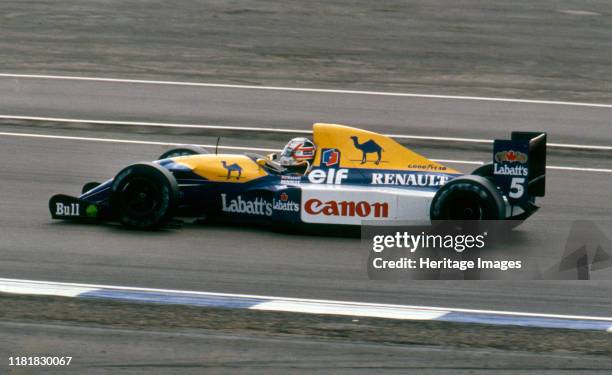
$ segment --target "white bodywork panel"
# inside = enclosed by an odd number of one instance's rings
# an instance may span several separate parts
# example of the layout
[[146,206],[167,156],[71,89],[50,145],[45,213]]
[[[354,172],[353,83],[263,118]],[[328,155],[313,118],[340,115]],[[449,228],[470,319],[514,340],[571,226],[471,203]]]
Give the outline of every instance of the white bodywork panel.
[[306,223],[333,224],[360,225],[365,220],[383,221],[388,220],[410,220],[429,221],[429,213],[431,202],[436,192],[425,191],[414,189],[404,189],[388,187],[373,187],[320,184],[301,184],[302,193],[301,206],[301,220]]

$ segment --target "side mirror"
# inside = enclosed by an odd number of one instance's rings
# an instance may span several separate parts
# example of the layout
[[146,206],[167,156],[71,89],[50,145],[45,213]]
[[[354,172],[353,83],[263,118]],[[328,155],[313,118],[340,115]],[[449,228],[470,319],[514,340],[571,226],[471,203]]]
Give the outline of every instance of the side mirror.
[[282,173],[285,169],[282,167],[277,163],[268,159],[262,158],[256,158],[256,163],[262,168],[269,171],[270,170],[274,171],[278,173]]

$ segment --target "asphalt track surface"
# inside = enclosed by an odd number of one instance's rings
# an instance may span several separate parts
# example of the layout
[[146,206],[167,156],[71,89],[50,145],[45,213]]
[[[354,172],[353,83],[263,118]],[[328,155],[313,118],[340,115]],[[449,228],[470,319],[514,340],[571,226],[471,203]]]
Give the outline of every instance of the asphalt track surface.
[[181,2],[180,7],[162,0],[123,1],[119,0],[44,0],[38,1],[4,0],[0,11],[0,64],[4,72],[160,79],[265,85],[361,89],[369,90],[567,100],[608,103],[612,101],[610,63],[612,56],[610,31],[612,8],[608,0],[560,0],[555,2],[462,0],[449,3],[443,0],[394,2],[298,0],[246,2],[219,0]]
[[[0,173],[3,194],[0,242],[3,255],[0,271],[3,277],[209,291],[327,299],[570,314],[611,315],[609,293],[612,282],[603,280],[586,282],[531,281],[479,282],[403,282],[369,281],[364,270],[358,240],[347,238],[288,235],[262,229],[209,226],[187,226],[181,229],[152,233],[130,232],[114,226],[94,226],[50,221],[47,206],[48,196],[60,192],[76,194],[84,182],[104,179],[114,175],[121,166],[137,161],[154,159],[165,148],[161,146],[106,143],[1,136],[0,153],[5,166]],[[312,94],[302,95],[279,106],[278,101],[294,94],[245,90],[234,91],[215,88],[189,88],[187,95],[177,88],[155,85],[109,84],[87,83],[89,95],[84,91],[71,97],[72,105],[57,93],[83,90],[80,82],[13,80],[2,84],[24,89],[8,96],[11,114],[79,116],[90,118],[148,120],[165,111],[167,120],[185,121],[185,112],[199,117],[202,122],[219,122],[225,112],[232,123],[249,118],[249,124],[301,125],[300,121],[287,121],[290,117],[306,119],[307,109],[324,105],[330,112],[335,108],[340,119],[377,118],[378,108],[387,106],[388,97],[357,97],[370,103],[370,107],[334,106]],[[609,220],[612,209],[610,174],[575,171],[548,171],[548,196],[542,200],[543,209],[520,229],[522,235],[537,235],[552,242],[567,235],[555,225],[555,220]],[[384,132],[399,132],[405,114],[402,109],[417,101],[424,112],[434,113],[467,130],[460,135],[483,135],[478,126],[488,117],[491,103],[469,103],[470,119],[454,118],[450,106],[467,104],[463,101],[442,101],[449,111],[441,110],[439,101],[402,98],[402,105],[394,103],[372,129]],[[35,130],[40,133],[60,135],[96,134],[106,138],[125,138],[127,132],[92,128],[88,130],[55,129],[51,126]],[[513,104],[515,113],[525,113],[524,108],[563,120],[565,107],[556,106],[553,112],[547,105]],[[606,144],[606,128],[598,125],[609,111],[589,108],[571,108],[600,116],[597,121],[583,123],[599,132],[600,144]],[[200,141],[203,137],[155,134],[130,134],[131,138]],[[559,128],[575,143],[591,141],[584,133],[569,126]],[[449,149],[446,153],[462,160],[484,155],[464,150]],[[607,166],[607,154],[585,156],[587,165]],[[218,108],[210,118],[201,108],[202,97],[218,99],[206,108]],[[147,105],[143,96],[133,99],[132,94],[144,95],[163,107],[163,99],[172,103],[160,110],[157,105]],[[557,156],[556,164],[572,165],[572,154]],[[491,135],[505,134],[512,128],[508,122],[502,130],[489,130]],[[6,132],[16,132],[24,127],[4,125]],[[251,144],[247,135],[230,140]],[[310,120],[329,120],[311,113]],[[552,120],[547,129],[556,135]],[[340,98],[345,104],[354,98]],[[536,115],[533,123],[540,124]],[[468,121],[480,117],[481,121]]]
[[281,128],[309,129],[313,122],[328,122],[345,124],[393,134],[402,134],[493,139],[507,137],[510,130],[545,131],[550,133],[549,142],[610,146],[612,142],[609,119],[611,108],[586,107],[550,104],[515,103],[472,100],[417,98],[367,95],[209,87],[193,87],[177,85],[143,84],[8,77],[0,77],[0,115],[13,115],[120,121],[146,121],[176,123],[254,126]]
[[[401,4],[305,2],[266,3],[190,2],[177,7],[158,1],[60,1],[3,1],[0,28],[0,61],[5,73],[55,74],[285,86],[336,88],[610,103],[610,2],[563,1],[551,3],[463,1],[455,6],[433,2],[406,2]],[[159,156],[164,146],[0,136],[0,252],[2,277],[301,297],[570,314],[612,315],[611,281],[401,282],[367,281],[357,239],[287,235],[254,228],[190,226],[177,230],[143,234],[112,227],[51,222],[46,201],[54,192],[77,193],[84,182],[112,177],[122,165]],[[548,130],[551,142],[612,146],[609,108],[441,99],[385,97],[308,93],[0,78],[0,115],[69,117],[105,120],[204,123],[306,129],[315,121],[337,122],[389,133],[480,138],[506,137],[511,130]],[[0,345],[2,353],[48,351],[62,344],[80,355],[82,362],[101,365],[87,373],[190,371],[202,373],[196,364],[204,353],[209,372],[232,370],[252,373],[255,365],[265,366],[263,373],[307,371],[338,372],[356,372],[355,362],[402,373],[519,373],[557,373],[607,372],[608,363],[596,357],[578,359],[571,355],[449,350],[425,347],[367,347],[358,343],[293,342],[255,337],[100,330],[93,328],[2,323]],[[548,196],[541,201],[543,209],[517,233],[553,241],[568,234],[558,228],[558,220],[611,220],[611,174],[548,170]],[[120,128],[60,126],[54,123],[33,125],[23,122],[2,122],[1,132],[214,144],[213,134]],[[490,155],[479,146],[415,142],[417,150],[435,159],[486,160]],[[550,165],[611,168],[610,153],[550,152]],[[279,148],[283,144],[279,137],[248,135],[225,137],[222,144]],[[244,356],[253,345],[257,350],[245,356],[266,362],[234,363],[237,350]],[[272,361],[280,350],[288,354],[290,365]],[[450,165],[468,173],[473,165]],[[316,360],[323,366],[308,367]]]

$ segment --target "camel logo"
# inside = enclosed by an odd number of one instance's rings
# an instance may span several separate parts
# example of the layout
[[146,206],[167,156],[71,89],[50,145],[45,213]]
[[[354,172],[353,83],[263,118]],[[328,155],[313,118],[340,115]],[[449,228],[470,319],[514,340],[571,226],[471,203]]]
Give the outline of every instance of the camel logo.
[[242,171],[242,167],[241,167],[236,163],[234,163],[229,165],[228,166],[226,161],[221,161],[222,165],[227,171],[226,179],[228,180],[231,178],[232,172],[237,172],[236,180],[239,180],[241,176]]
[[362,154],[361,164],[365,164],[368,160],[367,159],[367,154],[373,153],[377,155],[377,159],[373,162],[377,165],[381,162],[381,158],[383,150],[381,146],[377,144],[374,140],[371,139],[365,142],[360,144],[357,136],[351,136],[355,148],[361,150]]
[[523,164],[527,162],[528,157],[527,154],[517,151],[510,150],[506,151],[502,151],[495,154],[495,161],[500,163],[503,162],[507,162],[511,163],[518,162]]
[[330,167],[338,165],[340,161],[340,151],[336,149],[324,149],[322,150],[321,159],[321,164],[325,165],[326,167]]

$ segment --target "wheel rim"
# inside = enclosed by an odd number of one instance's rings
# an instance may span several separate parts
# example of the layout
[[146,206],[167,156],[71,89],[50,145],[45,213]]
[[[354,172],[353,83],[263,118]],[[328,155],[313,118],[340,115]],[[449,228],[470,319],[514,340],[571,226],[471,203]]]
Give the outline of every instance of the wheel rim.
[[127,214],[132,217],[145,217],[155,212],[159,206],[162,199],[162,195],[161,192],[154,182],[145,178],[135,177],[137,178],[130,179],[123,187],[121,191],[121,204],[125,209]]

